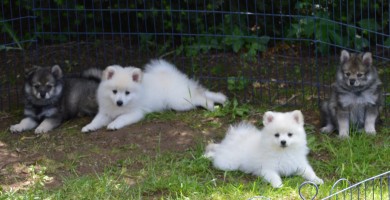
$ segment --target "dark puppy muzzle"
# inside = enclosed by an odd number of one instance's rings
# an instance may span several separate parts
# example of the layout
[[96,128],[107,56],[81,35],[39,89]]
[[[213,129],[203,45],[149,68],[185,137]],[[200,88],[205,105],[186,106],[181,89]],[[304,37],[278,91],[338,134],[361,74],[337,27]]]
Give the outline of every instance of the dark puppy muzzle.
[[39,94],[41,98],[45,98],[46,94],[46,92],[40,92]]

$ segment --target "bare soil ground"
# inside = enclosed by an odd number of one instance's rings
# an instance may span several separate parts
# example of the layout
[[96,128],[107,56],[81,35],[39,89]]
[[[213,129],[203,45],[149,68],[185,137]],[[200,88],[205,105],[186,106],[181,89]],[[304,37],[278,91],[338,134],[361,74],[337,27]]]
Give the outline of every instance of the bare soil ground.
[[[225,128],[216,129],[210,126],[205,126],[201,125],[218,119],[205,118],[201,119],[203,110],[189,112],[194,123],[189,124],[189,120],[181,120],[189,113],[176,113],[169,111],[171,115],[175,115],[170,119],[147,119],[141,122],[116,131],[108,131],[104,129],[89,134],[85,134],[80,131],[82,126],[89,122],[90,118],[85,118],[77,119],[67,122],[57,129],[47,134],[37,136],[32,131],[19,134],[12,134],[8,131],[8,127],[12,124],[18,122],[20,116],[13,116],[6,114],[1,114],[0,129],[4,131],[0,134],[0,187],[7,188],[21,189],[32,183],[29,167],[33,166],[37,169],[42,166],[50,166],[46,171],[49,177],[54,177],[46,187],[53,187],[60,186],[65,177],[74,176],[80,176],[102,172],[108,167],[120,166],[121,162],[129,158],[145,155],[153,156],[158,153],[171,152],[183,152],[192,148],[201,141],[205,142],[213,135],[217,133],[223,134]],[[140,163],[134,162],[131,167],[132,170],[139,170],[143,167]],[[221,127],[226,123],[219,123]]]

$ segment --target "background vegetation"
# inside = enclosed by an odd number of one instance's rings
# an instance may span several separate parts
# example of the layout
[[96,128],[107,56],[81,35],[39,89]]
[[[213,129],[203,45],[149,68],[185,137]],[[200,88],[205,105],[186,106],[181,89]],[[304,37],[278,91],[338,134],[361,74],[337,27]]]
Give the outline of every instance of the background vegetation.
[[[390,46],[389,29],[389,8],[386,1],[332,1],[324,0],[314,1],[308,0],[298,1],[294,0],[286,1],[228,1],[224,0],[206,1],[170,1],[166,0],[154,1],[129,0],[125,1],[111,1],[103,0],[81,1],[49,0],[50,1],[2,0],[3,12],[0,22],[7,41],[40,40],[46,44],[77,40],[85,40],[89,38],[113,37],[127,35],[133,44],[137,44],[144,50],[156,50],[162,52],[173,50],[178,54],[193,56],[213,50],[239,52],[252,56],[279,42],[290,42],[303,41],[304,45],[313,45],[315,50],[323,54],[329,54],[331,46],[345,47],[357,50],[363,50],[371,45]],[[9,19],[31,16],[31,20],[10,21]]]

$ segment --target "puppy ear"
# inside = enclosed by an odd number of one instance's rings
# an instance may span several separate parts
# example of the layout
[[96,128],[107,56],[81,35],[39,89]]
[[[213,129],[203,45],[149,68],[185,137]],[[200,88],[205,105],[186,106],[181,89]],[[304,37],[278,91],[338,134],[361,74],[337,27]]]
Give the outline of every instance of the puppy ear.
[[363,59],[362,57],[363,63],[366,67],[370,67],[372,64],[372,54],[369,52],[367,52],[363,54]]
[[137,83],[140,83],[142,81],[142,77],[143,73],[141,69],[137,68],[135,68],[132,72],[132,80]]
[[266,126],[274,121],[274,116],[273,112],[269,111],[267,111],[263,116],[263,125]]
[[112,79],[113,75],[114,77],[115,72],[115,68],[112,66],[108,66],[103,72],[103,80],[108,80]]
[[25,78],[27,79],[39,69],[42,67],[34,65],[33,66],[33,67],[29,69],[26,69],[25,72]]
[[51,72],[57,79],[62,78],[63,74],[61,69],[59,65],[55,65],[51,68]]
[[294,110],[293,112],[292,110],[292,115],[294,120],[297,124],[302,125],[304,124],[304,118],[302,112],[299,110]]
[[343,63],[344,63],[349,60],[350,56],[349,52],[345,50],[343,50],[341,51],[340,62]]

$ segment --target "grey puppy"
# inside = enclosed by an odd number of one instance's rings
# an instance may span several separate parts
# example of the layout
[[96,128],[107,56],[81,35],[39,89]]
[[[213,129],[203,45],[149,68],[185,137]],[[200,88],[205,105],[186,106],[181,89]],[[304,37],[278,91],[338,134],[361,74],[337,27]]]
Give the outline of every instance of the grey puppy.
[[332,92],[329,100],[321,104],[321,111],[324,127],[321,128],[321,132],[328,133],[338,129],[340,138],[345,138],[349,137],[350,124],[360,129],[364,128],[365,132],[372,135],[376,134],[375,124],[379,119],[379,114],[383,106],[382,87],[381,88],[382,83],[379,78],[377,71],[373,64],[372,54],[369,52],[357,54],[351,53],[345,50],[342,50],[340,58],[340,65],[336,74],[336,82],[332,84]]
[[96,91],[101,79],[102,71],[98,69],[91,68],[77,75],[65,77],[60,67],[57,65],[50,67],[36,67],[26,72],[25,78],[24,95],[25,99],[24,118],[17,124],[11,126],[9,131],[16,133],[34,129],[36,134],[45,133],[57,127],[65,120],[81,115],[89,115],[94,116],[97,112],[98,106],[96,100]]

